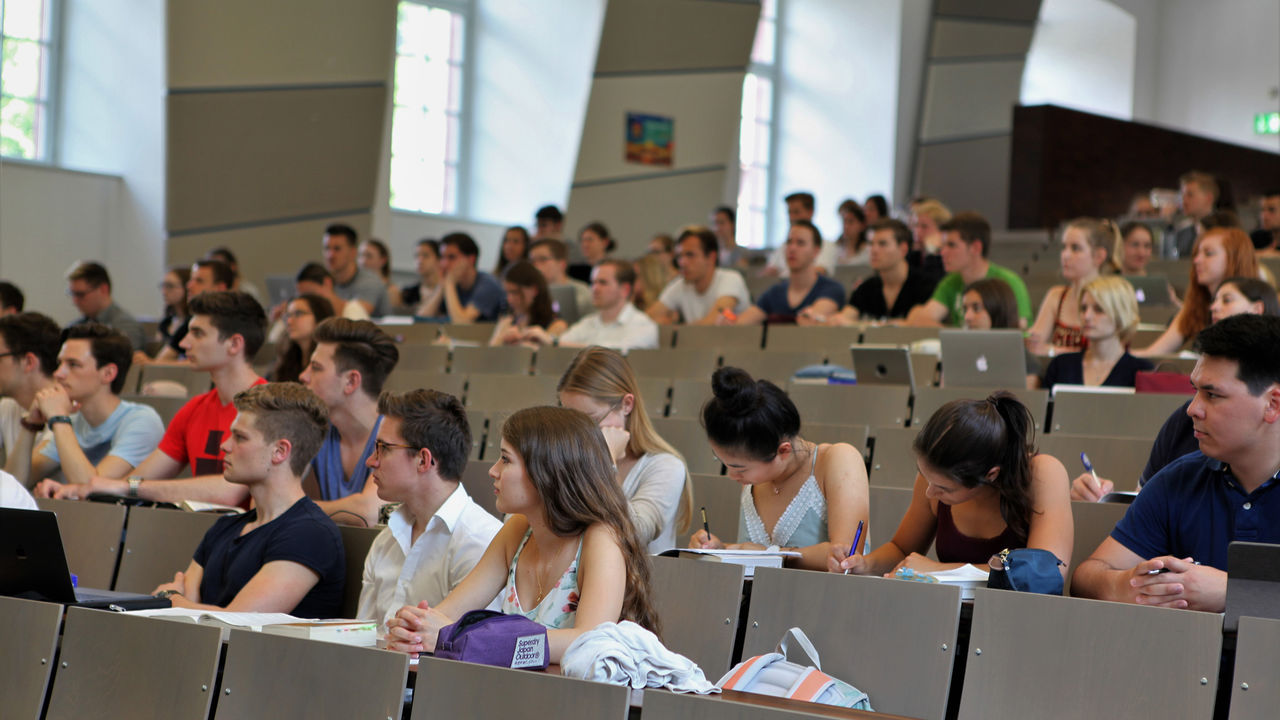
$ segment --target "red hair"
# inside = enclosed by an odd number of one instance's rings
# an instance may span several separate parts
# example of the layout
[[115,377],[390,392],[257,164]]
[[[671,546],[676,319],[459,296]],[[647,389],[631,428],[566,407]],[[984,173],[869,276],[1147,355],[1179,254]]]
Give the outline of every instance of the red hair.
[[[1258,278],[1258,266],[1252,242],[1247,234],[1239,227],[1216,227],[1205,231],[1196,241],[1192,250],[1193,257],[1205,240],[1211,236],[1219,236],[1226,258],[1223,278],[1238,277]],[[1199,280],[1193,263],[1190,270],[1188,290],[1182,310],[1177,319],[1177,329],[1185,339],[1191,339],[1211,323],[1209,308],[1212,302],[1212,291]]]

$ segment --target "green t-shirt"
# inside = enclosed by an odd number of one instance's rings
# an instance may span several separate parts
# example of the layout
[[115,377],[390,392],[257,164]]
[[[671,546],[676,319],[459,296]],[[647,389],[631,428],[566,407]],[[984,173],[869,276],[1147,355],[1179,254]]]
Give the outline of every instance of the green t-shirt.
[[[931,298],[950,310],[950,326],[963,327],[963,318],[962,295],[966,284],[959,272],[953,272],[947,274],[937,285]],[[1028,328],[1032,323],[1032,307],[1028,291],[1022,279],[1015,272],[990,262],[986,277],[1004,280],[1014,292],[1018,308],[1018,313],[1025,321]]]

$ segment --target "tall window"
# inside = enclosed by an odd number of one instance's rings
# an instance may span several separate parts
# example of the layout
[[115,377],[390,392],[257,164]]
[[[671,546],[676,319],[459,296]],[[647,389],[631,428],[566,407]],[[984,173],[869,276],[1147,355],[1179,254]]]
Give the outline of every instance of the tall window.
[[50,105],[53,56],[53,0],[0,0],[0,142],[0,155],[33,160],[47,160],[50,155],[51,110]]
[[398,3],[397,52],[394,82],[394,103],[390,171],[390,204],[394,208],[419,212],[457,214],[461,139],[466,4],[442,1],[429,4],[405,1]]
[[766,246],[771,206],[770,170],[773,133],[773,100],[776,70],[777,0],[763,0],[760,18],[752,50],[750,65],[744,81],[739,142],[739,165],[740,175],[737,208],[736,242],[745,247],[759,248]]

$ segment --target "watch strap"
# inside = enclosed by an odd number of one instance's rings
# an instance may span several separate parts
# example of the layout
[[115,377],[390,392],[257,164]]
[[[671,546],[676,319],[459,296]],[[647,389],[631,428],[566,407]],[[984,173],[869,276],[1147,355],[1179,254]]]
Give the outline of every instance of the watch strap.
[[67,415],[56,415],[48,418],[47,425],[51,427],[55,424],[62,423],[70,425],[72,424],[72,418]]
[[136,476],[131,476],[127,478],[128,488],[128,497],[133,498],[139,498],[139,489],[143,478]]

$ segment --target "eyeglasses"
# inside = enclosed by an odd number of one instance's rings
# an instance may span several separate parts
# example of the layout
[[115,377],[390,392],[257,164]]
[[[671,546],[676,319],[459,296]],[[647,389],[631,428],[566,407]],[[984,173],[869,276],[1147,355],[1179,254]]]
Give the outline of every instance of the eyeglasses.
[[88,290],[82,290],[78,291],[76,290],[68,289],[67,294],[72,297],[76,299],[83,299],[89,294],[95,291],[97,288],[92,288]]
[[392,449],[404,449],[416,451],[420,448],[411,445],[388,443],[380,439],[375,440],[374,455],[379,461]]
[[305,316],[312,315],[313,313],[309,311],[305,310],[296,310],[285,313],[285,317],[288,319],[296,319]]
[[7,357],[16,356],[21,354],[17,352],[11,351],[10,352],[0,353],[0,359]]

